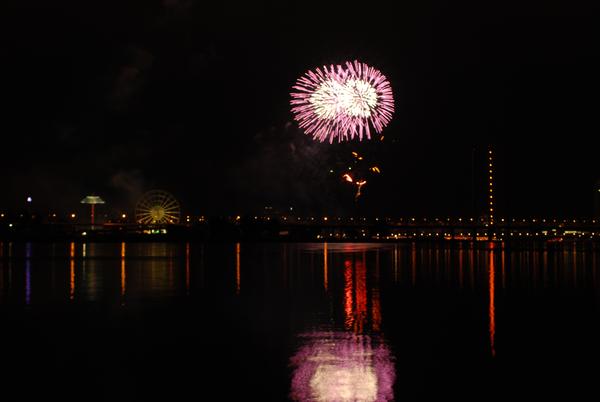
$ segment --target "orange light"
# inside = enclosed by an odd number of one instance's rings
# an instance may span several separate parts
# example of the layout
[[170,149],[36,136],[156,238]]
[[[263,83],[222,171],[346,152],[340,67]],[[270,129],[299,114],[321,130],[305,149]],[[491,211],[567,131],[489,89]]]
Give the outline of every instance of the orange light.
[[371,302],[372,314],[372,325],[373,331],[380,332],[381,322],[382,318],[381,313],[379,289],[376,285],[371,288],[372,298]]
[[356,310],[352,312],[355,318],[354,327],[354,331],[359,334],[363,332],[363,330],[367,314],[367,293],[366,268],[364,260],[357,260],[355,263],[355,306]]
[[125,259],[126,253],[126,243],[122,241],[121,246],[121,273],[120,277],[121,281],[121,297],[124,297],[126,292],[126,263]]
[[345,327],[348,330],[352,328],[354,322],[353,309],[353,272],[352,265],[351,261],[344,261],[344,303],[345,321],[344,319]]
[[354,181],[352,177],[348,174],[345,174],[341,177],[343,178],[348,182],[352,183]]
[[75,289],[75,263],[74,259],[75,255],[75,243],[71,241],[70,246],[70,265],[69,263],[70,271],[69,293],[69,299],[72,300],[74,299]]
[[[359,199],[357,198],[360,197],[361,193],[361,189],[363,185],[367,183],[367,181],[366,180],[362,180],[358,182],[356,182],[357,186],[357,192],[355,196],[355,199]],[[363,220],[365,220],[364,217]]]
[[70,259],[70,278],[69,295],[69,299],[73,301],[75,294],[75,263],[74,259]]
[[494,259],[493,242],[490,245],[491,248],[489,258],[489,267],[488,271],[489,287],[489,326],[490,344],[492,357],[495,357],[495,274]]

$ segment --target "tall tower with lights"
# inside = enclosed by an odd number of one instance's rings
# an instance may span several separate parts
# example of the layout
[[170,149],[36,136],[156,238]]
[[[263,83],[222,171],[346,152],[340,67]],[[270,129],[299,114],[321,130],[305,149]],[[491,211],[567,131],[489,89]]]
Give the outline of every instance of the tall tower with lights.
[[493,151],[491,145],[488,148],[488,167],[489,167],[488,171],[489,175],[488,186],[488,206],[489,210],[488,221],[489,226],[493,226],[494,222],[494,168]]

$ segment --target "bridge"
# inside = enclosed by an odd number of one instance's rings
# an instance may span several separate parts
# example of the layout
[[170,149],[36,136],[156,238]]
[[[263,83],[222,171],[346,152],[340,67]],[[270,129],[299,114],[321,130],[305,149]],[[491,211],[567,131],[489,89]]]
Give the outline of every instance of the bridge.
[[586,240],[600,239],[600,219],[590,218],[496,218],[492,224],[484,217],[475,218],[461,217],[428,218],[408,217],[399,218],[268,215],[209,217],[188,215],[181,224],[159,225],[146,225],[123,222],[106,222],[93,225],[65,222],[49,222],[33,224],[26,222],[0,222],[0,238],[9,239],[46,239],[76,238],[117,239],[134,238],[142,240],[164,238],[192,238],[205,239],[319,241],[390,241],[406,239],[417,240],[437,240],[498,241],[537,239],[554,242],[569,240]]

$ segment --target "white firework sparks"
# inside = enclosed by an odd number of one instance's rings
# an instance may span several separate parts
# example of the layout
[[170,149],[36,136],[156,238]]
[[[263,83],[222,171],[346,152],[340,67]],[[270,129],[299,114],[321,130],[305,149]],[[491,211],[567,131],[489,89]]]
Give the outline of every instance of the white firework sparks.
[[394,111],[394,103],[390,84],[385,77],[377,70],[355,60],[353,63],[347,62],[345,66],[341,65],[319,68],[314,72],[310,71],[298,80],[291,95],[292,112],[302,128],[315,139],[322,141],[328,139],[331,144],[335,139],[339,142],[357,137],[362,141],[363,135],[370,139],[372,128],[379,134],[389,122]]

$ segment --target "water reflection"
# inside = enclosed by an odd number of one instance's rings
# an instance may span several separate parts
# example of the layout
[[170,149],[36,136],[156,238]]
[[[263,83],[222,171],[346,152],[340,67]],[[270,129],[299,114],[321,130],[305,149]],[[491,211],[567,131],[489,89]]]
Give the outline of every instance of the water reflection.
[[328,289],[328,253],[327,242],[325,242],[323,246],[324,262],[323,282],[325,291],[329,290]]
[[[0,242],[0,309],[9,321],[3,334],[17,355],[39,332],[39,349],[53,342],[46,352],[29,361],[36,367],[57,350],[69,357],[59,362],[84,373],[111,372],[111,377],[92,377],[93,382],[107,384],[124,373],[113,371],[109,362],[126,360],[117,354],[124,353],[142,382],[150,372],[158,373],[151,380],[161,381],[165,366],[172,368],[164,387],[187,382],[195,373],[182,374],[187,361],[199,361],[207,367],[235,367],[230,376],[237,385],[264,383],[285,398],[300,400],[437,400],[428,389],[439,387],[439,395],[450,397],[474,387],[497,390],[510,385],[513,377],[522,379],[539,371],[535,383],[559,383],[563,367],[583,367],[597,357],[598,321],[598,248],[588,243],[504,248],[501,243],[468,242],[453,244],[409,242],[380,245],[366,245],[331,243],[300,244],[226,243],[81,243],[86,240],[60,243]],[[101,344],[101,359],[89,359],[92,370],[86,370],[79,351],[88,344]],[[244,296],[240,299],[242,246],[244,253]],[[150,350],[156,351],[142,361],[137,358]],[[261,370],[251,370],[257,360],[261,361]],[[574,374],[566,383],[577,385]],[[75,339],[80,343],[73,347],[67,345]],[[71,336],[77,326],[77,337]]]
[[142,297],[163,297],[180,293],[189,295],[192,287],[191,277],[193,272],[198,272],[198,285],[202,285],[204,257],[204,246],[200,247],[200,255],[196,262],[199,266],[196,270],[190,258],[192,250],[192,244],[150,244],[121,242],[117,243],[81,243],[77,242],[57,243],[5,243],[0,243],[0,302],[18,302],[28,305],[56,300],[81,301],[104,301],[111,297],[124,306],[126,298],[132,300]]
[[[328,244],[323,244],[324,277],[328,277],[328,270],[341,270],[341,276],[333,272],[331,278],[341,281],[341,288],[334,282],[329,284],[332,290],[340,288],[341,292],[332,292],[333,297],[341,297],[341,304],[333,303],[343,308],[343,325],[339,327],[331,323],[337,314],[332,312],[324,325],[319,325],[319,329],[311,330],[299,334],[299,347],[289,361],[293,369],[290,394],[291,399],[299,401],[374,401],[393,400],[393,385],[395,381],[395,370],[393,357],[382,333],[380,333],[382,320],[379,285],[380,255],[378,247],[359,247],[355,245],[339,247],[334,247],[334,252],[341,254],[329,268],[328,260]],[[375,252],[375,265],[370,273],[366,267],[369,252]],[[394,270],[397,264],[397,248],[394,248]],[[329,287],[324,279],[325,291]]]
[[[319,289],[345,306],[340,311],[346,323],[341,327],[353,331],[365,324],[366,311],[372,315],[372,306],[377,304],[375,281],[386,281],[400,288],[408,287],[419,289],[433,286],[465,290],[489,289],[492,282],[504,291],[525,288],[597,288],[598,249],[584,248],[584,244],[524,249],[506,249],[498,244],[492,251],[475,249],[476,244],[464,243],[455,247],[429,246],[412,243],[362,245],[358,244],[321,243],[304,245],[270,245],[281,258],[277,258],[274,270],[280,281],[271,285],[291,289],[301,285],[304,275],[296,271],[307,263],[319,270]],[[189,294],[211,277],[210,268],[205,279],[205,244],[198,245],[198,258],[193,258],[195,247],[190,243],[175,244],[157,243],[147,244],[122,242],[111,244],[73,242],[50,244],[4,242],[0,248],[0,290],[5,300],[12,297],[26,303],[49,296],[55,289],[68,299],[100,300],[106,292],[116,289],[116,294],[120,300],[134,291],[160,294],[164,292]],[[236,294],[241,292],[241,243],[233,243],[235,274],[229,277]],[[373,273],[380,264],[380,279],[373,279]],[[248,272],[253,269],[254,261],[248,258]],[[260,246],[249,246],[249,256]],[[54,263],[66,269],[52,271]],[[305,262],[300,255],[313,255]],[[273,265],[275,259],[264,263]],[[247,280],[253,282],[252,273]]]
[[458,256],[459,261],[458,264],[458,268],[459,268],[458,272],[458,276],[459,288],[463,290],[463,281],[464,261],[464,250],[461,243],[460,245],[459,243]]
[[[366,269],[364,260],[356,261],[353,265],[352,261],[346,260],[345,263],[346,279],[347,279],[345,296],[346,298],[346,330],[352,330],[356,333],[362,333],[364,328],[365,322],[367,318],[367,298],[366,275]],[[352,281],[353,277],[355,280],[354,288]]]
[[69,286],[69,298],[70,300],[74,300],[75,292],[75,243],[71,241],[70,246],[70,253],[69,266],[70,274],[69,279],[70,277]]
[[121,268],[120,272],[121,292],[121,302],[122,306],[125,302],[126,286],[126,243],[122,241],[121,246]]
[[393,263],[394,267],[394,282],[398,282],[398,245],[396,244],[394,248],[393,260],[395,261]]
[[352,326],[354,314],[353,305],[354,307],[353,298],[353,288],[354,290],[353,281],[353,274],[352,265],[350,261],[345,261],[344,264],[344,284],[345,282],[344,291],[345,320],[345,325],[346,329],[350,329]]
[[496,353],[495,348],[495,278],[494,255],[494,249],[495,243],[491,242],[490,244],[489,261],[488,276],[489,274],[489,327],[490,341],[491,353],[494,358]]
[[8,282],[8,288],[9,292],[12,287],[12,273],[13,269],[12,254],[13,243],[9,241],[8,246]]
[[393,386],[395,379],[395,371],[393,361],[388,347],[378,339],[368,335],[359,335],[347,332],[332,331],[324,332],[317,331],[301,335],[303,344],[291,360],[291,364],[295,368],[292,379],[290,396],[293,400],[302,401],[316,400],[321,401],[380,401],[393,400]]
[[235,244],[236,260],[236,294],[239,295],[241,287],[241,278],[240,257],[240,244],[239,242]]
[[380,293],[379,289],[380,271],[380,254],[378,249],[376,255],[376,261],[373,284],[371,288],[371,292],[372,298],[371,297],[372,330],[375,332],[379,332],[381,328],[381,321],[382,317],[381,314]]
[[186,295],[188,295],[189,297],[190,289],[190,244],[188,241],[185,246],[185,281]]
[[29,305],[31,301],[31,255],[32,257],[31,250],[31,244],[29,241],[25,246],[25,305]]
[[413,242],[411,246],[411,282],[414,288],[416,281],[416,244]]
[[4,291],[5,287],[4,280],[4,258],[3,260],[4,252],[4,244],[1,240],[0,243],[0,303],[4,297]]
[[[96,253],[97,244],[93,243],[88,243],[90,244],[83,243],[82,248],[83,248],[82,255],[82,273],[83,279],[80,287],[83,288],[83,299],[91,301],[98,301],[104,289],[103,282],[104,277],[102,267],[102,261],[97,258]],[[85,252],[87,247],[87,255]]]
[[[501,274],[502,288],[505,289],[506,287],[506,279],[505,260],[506,250],[502,247],[501,254]],[[544,262],[546,268],[547,266],[547,250],[544,250]]]

